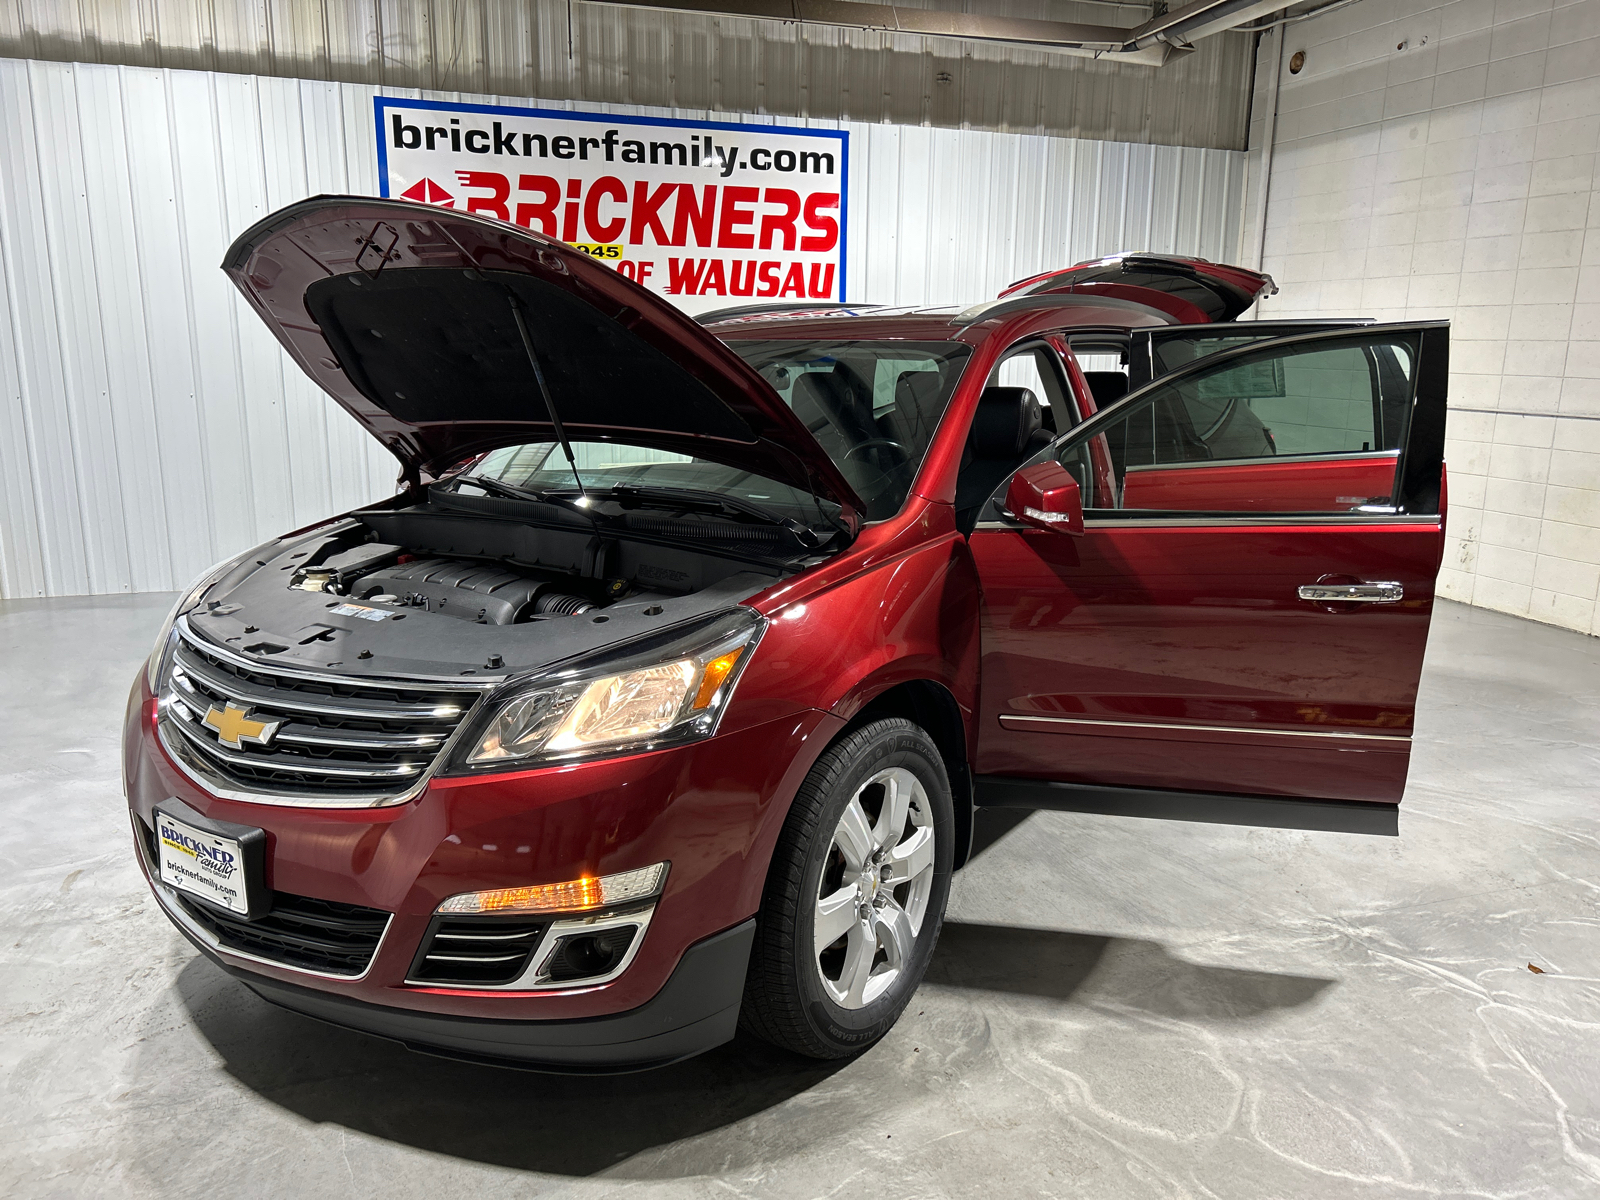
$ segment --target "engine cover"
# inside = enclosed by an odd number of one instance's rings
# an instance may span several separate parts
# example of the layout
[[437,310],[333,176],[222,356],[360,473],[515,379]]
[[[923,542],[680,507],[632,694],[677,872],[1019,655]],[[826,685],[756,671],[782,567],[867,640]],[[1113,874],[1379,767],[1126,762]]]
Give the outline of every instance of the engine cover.
[[368,600],[383,593],[393,595],[398,603],[483,624],[506,625],[528,620],[535,615],[535,602],[541,593],[564,591],[557,583],[532,579],[492,565],[443,559],[423,559],[377,570],[363,577],[355,591]]

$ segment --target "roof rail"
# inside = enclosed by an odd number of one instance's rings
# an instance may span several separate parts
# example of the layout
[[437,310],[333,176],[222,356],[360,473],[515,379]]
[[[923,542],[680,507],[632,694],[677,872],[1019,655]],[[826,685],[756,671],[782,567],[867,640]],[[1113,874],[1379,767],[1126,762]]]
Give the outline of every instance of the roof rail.
[[1077,307],[1122,310],[1157,319],[1163,325],[1179,324],[1173,316],[1153,307],[1119,298],[1061,293],[1044,293],[1003,300],[986,301],[967,308],[952,319],[951,325],[963,327],[985,320],[1028,310]]
[[783,313],[804,313],[881,307],[881,305],[824,301],[805,303],[790,303],[780,302],[758,303],[727,307],[697,314],[692,318],[703,325],[749,316],[771,315]]

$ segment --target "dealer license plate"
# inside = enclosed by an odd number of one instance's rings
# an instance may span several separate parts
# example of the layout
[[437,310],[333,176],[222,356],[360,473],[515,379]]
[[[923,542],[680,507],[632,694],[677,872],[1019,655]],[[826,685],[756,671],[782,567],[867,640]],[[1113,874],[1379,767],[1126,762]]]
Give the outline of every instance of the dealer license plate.
[[159,874],[163,883],[241,915],[248,914],[250,907],[243,849],[238,840],[206,832],[158,810],[156,816]]

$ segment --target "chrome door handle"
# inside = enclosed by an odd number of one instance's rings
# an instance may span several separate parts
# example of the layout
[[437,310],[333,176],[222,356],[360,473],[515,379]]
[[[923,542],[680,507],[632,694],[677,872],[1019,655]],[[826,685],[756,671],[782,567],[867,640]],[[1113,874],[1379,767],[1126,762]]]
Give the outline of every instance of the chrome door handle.
[[1392,603],[1404,599],[1403,585],[1397,581],[1356,584],[1311,584],[1298,586],[1298,595],[1301,600],[1328,602]]

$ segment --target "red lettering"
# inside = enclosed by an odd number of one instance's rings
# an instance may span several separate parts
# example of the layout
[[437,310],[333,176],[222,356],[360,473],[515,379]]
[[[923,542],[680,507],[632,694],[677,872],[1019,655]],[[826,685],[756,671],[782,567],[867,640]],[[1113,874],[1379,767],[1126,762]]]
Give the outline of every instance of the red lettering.
[[805,297],[805,284],[803,266],[799,263],[793,263],[787,270],[780,293],[780,297],[786,297],[792,294],[797,297]]
[[679,294],[698,295],[706,265],[703,260],[668,258],[669,281],[667,290],[669,294]]
[[[835,270],[835,264],[831,263],[822,264],[812,263],[809,268],[808,290],[810,298],[825,299],[832,299]],[[818,274],[825,271],[820,280]]]
[[689,184],[680,184],[678,201],[674,213],[673,232],[669,244],[675,246],[687,245],[686,235],[692,226],[696,246],[712,246],[712,227],[716,204],[717,186],[706,185],[701,199],[697,200],[694,187]]
[[754,248],[754,234],[737,232],[739,228],[751,226],[755,219],[753,206],[759,197],[759,188],[729,186],[724,188],[722,209],[718,227],[717,247],[740,249]]
[[[744,262],[740,260],[733,260],[731,264],[729,288],[731,295],[747,297],[753,295],[758,264],[754,261]],[[747,267],[748,271],[741,274],[741,267]]]
[[519,202],[516,207],[516,223],[525,228],[531,228],[534,220],[538,220],[540,232],[553,238],[557,232],[555,208],[560,199],[561,192],[559,182],[552,177],[533,175],[522,175],[519,179],[519,190],[523,192],[536,192],[541,194],[542,200],[538,203]]
[[800,197],[795,191],[787,189],[767,188],[764,197],[766,202],[784,204],[785,212],[763,214],[760,224],[760,248],[764,250],[773,248],[772,237],[774,233],[782,233],[781,251],[790,251],[794,250],[797,235],[795,222],[801,211]]
[[723,261],[719,259],[708,260],[705,275],[701,285],[701,295],[711,294],[714,287],[716,295],[726,295],[726,282]]
[[604,176],[594,182],[585,197],[583,210],[584,224],[591,239],[598,243],[613,243],[623,235],[627,225],[626,216],[617,216],[613,220],[602,223],[599,218],[599,202],[607,198],[624,205],[628,202],[627,189],[620,179],[610,176]]
[[760,264],[760,274],[761,287],[757,293],[760,297],[769,298],[777,295],[780,286],[780,282],[778,274],[781,264],[775,261],[765,261]]
[[839,228],[836,218],[825,215],[823,210],[838,209],[839,194],[814,193],[806,199],[804,206],[804,218],[807,226],[819,235],[803,237],[800,241],[800,249],[805,252],[819,252],[831,250],[838,244]]
[[624,276],[631,279],[635,279],[634,265],[625,259],[617,263],[616,270]]
[[636,275],[637,281],[643,284],[653,272],[654,261],[639,261],[636,266]]
[[646,232],[651,232],[657,245],[678,245],[683,243],[671,241],[660,219],[660,210],[666,201],[676,195],[681,184],[664,184],[651,195],[647,181],[635,181],[632,211],[632,227],[629,241],[633,244],[643,244]]
[[499,173],[475,171],[457,171],[457,177],[462,187],[488,189],[493,195],[468,197],[468,213],[486,213],[504,221],[510,221],[510,216],[506,203],[510,190],[509,180]]
[[575,242],[578,238],[579,205],[577,201],[568,201],[564,206],[561,239],[566,242]]

